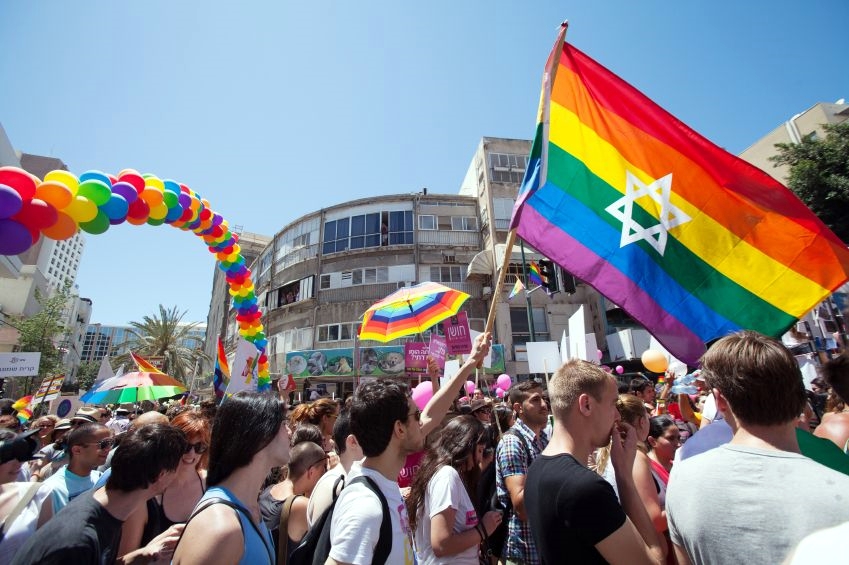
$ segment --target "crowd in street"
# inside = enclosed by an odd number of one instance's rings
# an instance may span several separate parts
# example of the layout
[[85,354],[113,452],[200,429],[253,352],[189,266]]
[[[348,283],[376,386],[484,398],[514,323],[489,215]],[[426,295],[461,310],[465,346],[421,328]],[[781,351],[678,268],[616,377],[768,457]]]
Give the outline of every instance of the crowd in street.
[[290,406],[288,396],[242,392],[217,403],[179,404],[138,413],[135,406],[83,406],[69,419],[41,415],[23,427],[8,403],[0,403],[0,564],[100,563],[389,564],[723,563],[815,563],[840,561],[849,525],[849,358],[842,354],[828,361],[807,391],[795,358],[780,342],[753,332],[739,332],[720,339],[708,349],[695,376],[696,394],[681,393],[671,370],[657,383],[644,376],[622,384],[596,363],[569,360],[544,382],[529,380],[513,383],[503,399],[489,398],[485,389],[465,396],[464,386],[490,350],[491,334],[479,335],[458,373],[440,385],[436,363],[429,364],[435,394],[420,408],[400,380],[376,379],[362,383],[350,399],[320,398]]

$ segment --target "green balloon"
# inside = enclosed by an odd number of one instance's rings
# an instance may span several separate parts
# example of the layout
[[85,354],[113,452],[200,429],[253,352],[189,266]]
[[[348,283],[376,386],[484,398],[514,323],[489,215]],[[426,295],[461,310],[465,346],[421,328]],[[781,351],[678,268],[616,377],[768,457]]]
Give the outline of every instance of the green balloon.
[[93,202],[99,207],[107,203],[112,195],[111,190],[109,186],[101,180],[93,179],[89,179],[79,184],[78,194],[86,197]]
[[179,205],[179,198],[177,194],[166,189],[163,194],[163,200],[166,205],[169,209],[169,210]]
[[80,223],[80,228],[87,233],[96,235],[106,232],[110,226],[110,222],[108,216],[103,211],[99,210],[96,216],[92,221]]

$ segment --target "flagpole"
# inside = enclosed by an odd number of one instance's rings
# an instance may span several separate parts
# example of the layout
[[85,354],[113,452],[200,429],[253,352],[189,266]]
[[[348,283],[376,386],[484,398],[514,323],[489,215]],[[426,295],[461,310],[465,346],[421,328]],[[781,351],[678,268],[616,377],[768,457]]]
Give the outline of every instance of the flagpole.
[[506,275],[506,268],[509,263],[509,259],[514,245],[516,234],[516,229],[514,228],[509,231],[506,245],[504,259],[500,271],[497,276],[497,282],[493,292],[493,296],[484,332],[486,333],[492,332],[497,305],[500,301]]
[[[527,306],[526,307],[529,327],[530,339],[531,342],[535,342],[535,331],[532,308],[532,300],[529,292],[526,291],[525,294]],[[524,240],[520,240],[520,245],[522,261],[523,276],[528,280],[527,264],[525,254]]]

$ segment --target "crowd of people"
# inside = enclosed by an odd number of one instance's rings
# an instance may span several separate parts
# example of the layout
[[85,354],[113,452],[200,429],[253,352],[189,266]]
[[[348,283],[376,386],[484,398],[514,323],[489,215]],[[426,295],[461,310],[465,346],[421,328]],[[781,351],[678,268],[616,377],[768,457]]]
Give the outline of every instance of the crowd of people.
[[490,349],[491,335],[479,335],[458,373],[441,384],[435,362],[428,369],[435,391],[426,405],[418,406],[400,380],[376,379],[365,382],[345,401],[325,397],[291,406],[278,395],[240,392],[219,404],[175,405],[138,414],[133,406],[82,407],[69,419],[41,415],[24,430],[7,404],[0,408],[0,564],[101,563],[388,564],[723,563],[809,563],[840,560],[849,524],[849,402],[849,358],[842,354],[829,361],[807,391],[795,358],[779,341],[751,332],[740,332],[716,341],[704,356],[695,375],[696,395],[681,392],[671,371],[658,384],[645,376],[623,384],[595,363],[569,360],[544,383],[532,379],[514,383],[503,399],[488,398],[482,390],[466,398],[462,390]]

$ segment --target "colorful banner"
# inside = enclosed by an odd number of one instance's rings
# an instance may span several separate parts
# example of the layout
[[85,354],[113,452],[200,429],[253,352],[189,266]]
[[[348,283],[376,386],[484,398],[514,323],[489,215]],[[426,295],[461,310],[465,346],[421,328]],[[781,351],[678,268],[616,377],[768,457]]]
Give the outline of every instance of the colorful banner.
[[[352,377],[354,373],[354,352],[352,348],[292,351],[286,354],[286,365],[282,371],[299,379],[309,377]],[[361,365],[359,373],[360,377],[403,377],[407,372],[404,345],[395,345],[360,348]],[[504,349],[502,344],[494,344],[491,349],[492,366],[485,368],[485,374],[500,374],[506,372]]]
[[404,344],[405,358],[405,371],[407,375],[411,377],[416,376],[420,376],[427,373],[429,349],[429,344],[422,342],[409,342]]
[[472,342],[467,313],[461,310],[458,315],[449,318],[442,322],[443,328],[443,332],[446,338],[447,348],[448,354],[453,355],[470,353],[472,349]]

